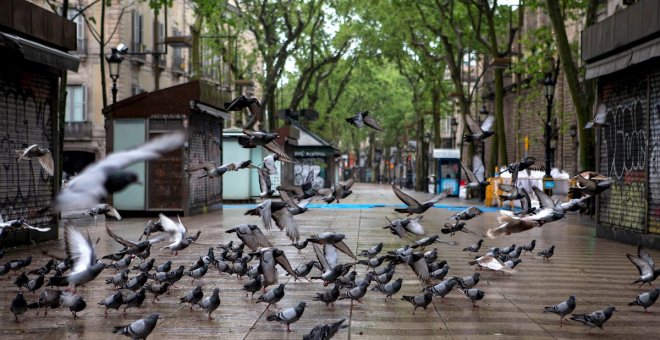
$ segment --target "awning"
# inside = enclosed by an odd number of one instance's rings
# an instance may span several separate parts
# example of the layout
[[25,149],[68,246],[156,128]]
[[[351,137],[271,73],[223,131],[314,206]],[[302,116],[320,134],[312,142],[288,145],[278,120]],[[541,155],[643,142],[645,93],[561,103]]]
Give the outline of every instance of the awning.
[[227,113],[216,108],[199,102],[193,101],[191,103],[191,108],[200,110],[202,112],[208,114],[217,118],[221,118],[227,120],[231,119],[231,116]]
[[586,68],[586,79],[592,79],[613,73],[624,69],[633,65],[641,63],[656,57],[660,57],[660,38],[658,38],[638,46],[637,46],[607,58],[587,65]]
[[42,44],[7,33],[0,32],[0,40],[3,40],[7,42],[11,41],[13,44],[12,48],[17,49],[25,59],[59,69],[64,69],[76,72],[78,70],[79,62],[79,58],[62,51],[52,48]]

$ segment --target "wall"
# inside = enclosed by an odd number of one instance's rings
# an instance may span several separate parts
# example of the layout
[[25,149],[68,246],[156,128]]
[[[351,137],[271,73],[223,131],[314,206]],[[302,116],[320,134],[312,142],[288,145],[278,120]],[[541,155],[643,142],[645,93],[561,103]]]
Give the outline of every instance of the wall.
[[[222,160],[222,146],[220,141],[222,140],[222,119],[215,118],[209,115],[194,112],[190,114],[188,131],[189,135],[188,159],[185,164],[193,164],[199,162],[214,161],[220,165]],[[190,214],[198,213],[220,208],[222,203],[222,188],[223,178],[207,178],[209,177],[199,178],[203,171],[193,172],[188,176],[189,196],[188,198]]]

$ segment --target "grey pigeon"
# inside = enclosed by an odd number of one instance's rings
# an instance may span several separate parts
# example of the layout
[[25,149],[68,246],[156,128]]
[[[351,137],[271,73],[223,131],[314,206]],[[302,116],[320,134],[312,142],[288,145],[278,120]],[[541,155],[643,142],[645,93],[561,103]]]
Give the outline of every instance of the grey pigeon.
[[518,264],[522,262],[522,260],[518,258],[513,258],[515,259],[510,259],[504,262],[504,265],[510,268],[511,269],[515,269],[515,268]]
[[195,278],[196,279],[200,279],[207,273],[208,269],[208,265],[205,264],[201,267],[193,270],[186,273],[188,276],[192,277],[192,279],[191,283],[194,283]]
[[263,302],[267,303],[268,304],[267,308],[268,308],[272,305],[276,305],[277,301],[278,302],[284,297],[285,293],[284,288],[285,288],[285,284],[279,284],[276,288],[272,289],[259,297],[256,302],[258,303]]
[[586,124],[583,129],[590,129],[596,127],[596,128],[609,126],[609,123],[606,122],[607,118],[607,107],[604,103],[600,103],[597,108],[592,120],[586,123]]
[[150,293],[154,294],[154,298],[151,303],[155,303],[156,299],[157,301],[159,296],[167,292],[169,288],[170,284],[169,282],[165,282],[161,284],[147,284],[144,286]]
[[554,313],[560,316],[560,327],[564,326],[563,325],[563,318],[567,315],[573,312],[576,306],[575,300],[575,296],[571,295],[567,300],[553,306],[547,307],[544,308],[544,313],[549,312]]
[[473,308],[477,308],[480,307],[476,305],[476,301],[483,299],[485,295],[484,291],[475,288],[465,289],[459,288],[460,291],[468,298],[472,301]]
[[355,126],[359,129],[365,125],[374,129],[378,131],[383,131],[378,122],[369,115],[369,111],[364,111],[362,112],[358,112],[355,116],[351,117],[345,119],[348,123]]
[[471,115],[467,114],[465,116],[466,122],[470,132],[470,134],[465,134],[463,138],[464,141],[470,143],[476,141],[482,141],[491,136],[496,132],[490,130],[495,122],[495,116],[489,115],[480,125],[473,119]]
[[405,208],[395,208],[394,211],[402,213],[407,213],[408,215],[417,214],[422,214],[436,203],[445,198],[449,195],[449,190],[445,190],[440,194],[423,203],[421,203],[410,196],[406,194],[394,185],[392,185],[392,189],[395,194],[407,207]]
[[21,275],[17,276],[18,277],[14,280],[13,284],[17,286],[19,289],[20,290],[30,281],[28,276],[27,276],[25,272],[22,272]]
[[213,291],[212,295],[203,299],[203,300],[199,302],[199,306],[208,313],[208,320],[213,320],[213,317],[211,316],[212,312],[216,310],[219,307],[220,303],[219,292],[219,288],[215,287]]
[[533,240],[527,245],[522,246],[522,250],[523,249],[525,253],[530,252],[532,252],[534,249],[536,244],[536,240]]
[[372,257],[376,256],[382,250],[383,244],[382,242],[381,242],[376,245],[368,249],[362,250],[359,255],[361,256]]
[[130,255],[110,265],[110,267],[116,270],[123,270],[129,268],[130,265],[132,261],[135,256],[134,255]]
[[295,273],[292,268],[284,252],[277,248],[264,248],[254,254],[258,256],[260,260],[260,268],[264,279],[262,283],[264,288],[270,285],[277,283],[277,277],[276,265],[278,265],[287,271],[291,275],[295,277]]
[[246,161],[239,162],[233,163],[227,163],[220,166],[217,166],[216,162],[212,161],[202,162],[188,165],[187,172],[193,172],[202,169],[204,170],[204,174],[201,175],[197,178],[205,178],[203,177],[214,178],[219,177],[228,171],[237,171],[245,168],[252,167],[250,159]]
[[361,298],[365,296],[369,285],[369,281],[367,280],[363,280],[359,285],[354,288],[353,288],[348,291],[343,295],[339,297],[339,300],[348,299],[362,303]]
[[638,248],[638,257],[630,254],[626,254],[627,258],[636,266],[639,272],[640,277],[631,284],[640,283],[640,287],[647,282],[650,286],[654,280],[660,275],[660,269],[655,269],[654,261],[646,251],[640,245]]
[[108,309],[113,309],[118,310],[119,308],[123,303],[123,296],[121,292],[117,292],[108,296],[102,301],[97,304],[105,306],[105,310],[104,315],[107,319],[108,311]]
[[555,245],[552,245],[551,247],[544,250],[536,254],[539,256],[543,256],[543,260],[550,260],[548,259],[554,255],[554,253]]
[[74,294],[69,292],[63,292],[61,296],[62,298],[62,306],[69,308],[73,315],[75,320],[77,317],[77,313],[85,309],[86,307],[86,303],[84,299],[81,295]]
[[146,297],[146,287],[143,286],[136,294],[131,292],[127,295],[123,297],[123,302],[124,306],[123,312],[125,316],[127,314],[126,310],[129,308],[140,308]]
[[472,288],[477,285],[480,279],[480,273],[476,272],[469,276],[461,278],[459,277],[454,277],[454,280],[456,280],[459,286],[464,289],[468,289]]
[[297,249],[299,249],[298,250],[300,254],[302,250],[306,248],[309,242],[309,241],[306,240],[301,242],[296,243],[292,243],[293,246]]
[[476,207],[471,206],[449,217],[449,219],[462,220],[469,220],[477,216],[482,215],[483,211]]
[[159,242],[168,238],[171,243],[162,249],[168,249],[176,256],[178,252],[188,247],[194,241],[186,236],[187,228],[182,223],[181,219],[177,216],[178,221],[173,220],[161,213],[159,215],[159,219],[165,233],[149,240],[150,243],[154,243]]
[[428,237],[415,241],[413,245],[411,245],[411,248],[417,248],[424,249],[425,247],[430,245],[434,243],[443,243],[451,245],[455,245],[457,243],[455,242],[448,242],[442,241],[439,239],[440,235],[435,235]]
[[428,305],[433,301],[433,294],[429,292],[426,293],[422,295],[410,296],[402,296],[402,300],[407,301],[413,304],[414,307],[413,312],[413,316],[415,313],[416,309],[420,307],[426,310]]
[[402,282],[403,280],[402,278],[398,278],[398,279],[392,282],[375,286],[372,290],[376,290],[380,291],[386,295],[385,299],[390,298],[401,290],[402,286]]
[[39,276],[29,281],[25,286],[30,292],[34,292],[43,286],[44,282],[44,274],[40,274]]
[[40,294],[39,298],[37,303],[32,303],[27,306],[31,309],[38,308],[37,315],[39,315],[41,308],[44,308],[45,310],[44,316],[47,316],[48,308],[55,309],[59,307],[62,303],[62,290],[44,289]]
[[259,248],[266,247],[272,247],[272,245],[265,236],[259,227],[255,225],[245,224],[240,224],[231,229],[227,230],[226,233],[236,233],[238,238],[245,244],[254,251],[258,250]]
[[23,296],[23,292],[19,291],[16,296],[12,301],[10,307],[10,311],[14,314],[15,318],[15,322],[19,323],[22,322],[22,319],[19,320],[19,316],[23,315],[28,308],[28,304],[26,300],[25,300]]
[[395,273],[395,272],[394,268],[380,275],[375,275],[375,272],[372,272],[374,281],[375,281],[380,284],[385,284],[389,283]]
[[138,275],[128,280],[126,284],[122,286],[122,288],[131,290],[136,291],[142,287],[147,281],[149,277],[147,273],[142,272]]
[[170,261],[169,259],[168,261],[156,267],[156,271],[159,272],[166,272],[170,271],[172,263],[171,259]]
[[313,328],[308,335],[303,336],[303,340],[326,340],[330,339],[341,329],[347,328],[349,325],[342,325],[345,319],[332,323],[328,324],[324,324],[318,325]]
[[[294,277],[294,281],[297,281],[297,279],[302,278],[306,278],[306,277],[311,271],[314,267],[319,265],[317,261],[313,260],[312,260],[300,265],[298,268],[294,269],[294,273],[296,274]],[[288,273],[285,275],[289,275]]]
[[151,334],[155,327],[160,316],[161,315],[157,313],[153,313],[146,318],[137,320],[133,322],[129,325],[123,326],[118,326],[113,328],[113,333],[120,333],[124,335],[133,339],[145,339]]
[[441,268],[436,270],[429,273],[429,278],[437,280],[443,280],[444,278],[448,273],[449,268],[448,264],[446,264]]
[[68,276],[56,276],[49,278],[48,286],[63,286],[68,284],[70,288],[74,288],[75,293],[75,286],[83,285],[95,279],[100,274],[102,270],[106,268],[106,265],[97,259],[94,246],[89,236],[85,237],[81,232],[70,225],[67,225],[64,232],[67,256],[74,260],[73,268],[71,272]]
[[34,158],[38,159],[39,163],[49,176],[53,177],[55,168],[53,158],[50,150],[46,148],[40,148],[37,144],[33,144],[25,148],[26,149],[15,150],[17,157],[17,162],[23,160],[30,160]]
[[352,258],[356,260],[356,257],[346,243],[344,242],[345,236],[344,234],[339,234],[331,232],[324,232],[324,233],[313,235],[306,240],[315,244],[324,245],[324,251],[327,252],[328,251],[327,247],[331,245],[340,251]]
[[191,291],[187,293],[184,297],[180,298],[180,303],[189,303],[190,305],[190,310],[192,310],[193,305],[197,304],[202,300],[203,296],[202,286],[198,286]]
[[574,177],[576,180],[576,186],[569,189],[568,197],[573,199],[582,197],[586,194],[592,195],[597,195],[609,189],[613,182],[612,178],[599,173],[595,171],[585,170]]
[[380,266],[387,257],[388,256],[382,256],[380,257],[374,257],[370,258],[367,260],[358,260],[357,263],[358,264],[364,265],[370,268],[375,268]]
[[607,306],[604,310],[600,310],[587,314],[572,314],[571,320],[577,321],[591,328],[597,327],[603,330],[603,324],[610,319],[612,315],[617,309],[613,306]]
[[635,306],[635,305],[643,307],[645,312],[647,312],[647,308],[653,305],[657,300],[660,293],[660,288],[655,288],[648,292],[640,294],[636,297],[635,301],[629,303],[628,306]]
[[304,312],[307,303],[303,301],[299,303],[297,307],[288,308],[278,313],[269,315],[267,318],[267,321],[277,321],[283,323],[287,325],[287,331],[291,332],[290,328],[290,324],[294,323],[300,319]]
[[464,250],[462,251],[467,251],[471,253],[476,252],[478,252],[481,247],[482,243],[483,243],[483,239],[480,239],[477,243],[473,244],[471,244],[467,247],[462,249]]
[[133,267],[134,270],[138,270],[142,272],[148,272],[153,268],[155,261],[155,259],[153,258],[149,260],[149,261],[141,263],[142,264]]
[[252,293],[251,298],[252,299],[254,298],[254,294],[258,291],[263,288],[262,281],[262,276],[260,275],[256,277],[251,281],[245,284],[244,284],[242,289],[246,291],[246,298],[248,293]]
[[342,288],[349,287],[354,287],[355,285],[355,280],[357,275],[357,271],[351,271],[351,272],[342,276],[338,278],[337,278],[335,282],[341,286]]
[[454,278],[450,278],[448,279],[443,281],[439,283],[434,286],[432,286],[425,288],[424,289],[425,292],[430,293],[437,296],[444,297],[452,290],[458,281],[457,282]]
[[313,298],[314,301],[320,301],[325,303],[326,307],[331,304],[334,309],[334,302],[339,298],[340,294],[340,286],[339,284],[335,284],[335,285],[331,290],[321,293],[316,293],[316,297]]
[[106,280],[106,284],[112,284],[116,287],[122,286],[123,285],[127,282],[128,278],[129,269],[125,269],[125,270],[114,275],[110,278]]
[[468,189],[479,190],[484,189],[490,184],[485,178],[485,170],[483,162],[477,155],[474,155],[472,161],[473,165],[472,170],[468,169],[461,161],[461,166],[465,173],[469,181],[467,185]]
[[121,220],[121,217],[118,211],[114,207],[109,204],[105,203],[99,203],[93,208],[86,212],[85,214],[93,217],[95,222],[96,222],[98,216],[103,215],[114,218],[117,220]]

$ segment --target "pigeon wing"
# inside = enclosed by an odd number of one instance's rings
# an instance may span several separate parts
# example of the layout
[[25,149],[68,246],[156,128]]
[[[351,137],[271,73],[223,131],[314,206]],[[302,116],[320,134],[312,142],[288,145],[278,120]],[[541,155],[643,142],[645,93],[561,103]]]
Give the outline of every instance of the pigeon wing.
[[472,134],[479,134],[483,133],[480,126],[477,123],[472,117],[471,115],[467,114],[466,113],[465,117],[467,125],[469,129]]
[[326,243],[325,243],[323,248],[324,256],[327,262],[331,268],[334,268],[338,263],[338,255],[337,248],[333,245]]
[[67,256],[74,261],[74,265],[71,274],[82,272],[88,269],[90,265],[97,261],[92,243],[89,237],[85,237],[82,233],[71,225],[67,225],[65,232],[65,240]]
[[471,171],[461,162],[461,166],[466,174],[470,183],[479,183],[480,181],[476,178],[475,174]]
[[44,154],[38,157],[39,162],[43,168],[50,176],[54,176],[54,163],[51,152],[49,151]]
[[278,143],[274,141],[272,141],[264,145],[265,148],[271,152],[275,153],[276,154],[280,157],[279,160],[281,161],[290,162],[294,162],[294,161]]
[[285,256],[283,252],[281,255],[275,257],[275,261],[289,274],[294,277],[297,277],[286,256]]
[[426,281],[427,280],[429,276],[428,265],[425,260],[423,256],[419,256],[421,257],[412,263],[411,266],[413,270],[416,274],[422,281]]
[[504,191],[513,195],[515,195],[517,192],[517,187],[513,185],[507,184],[500,184],[499,183],[498,188]]
[[272,214],[273,218],[280,230],[285,230],[286,235],[294,242],[296,242],[300,239],[300,235],[297,224],[291,213],[288,209],[280,209]]
[[342,240],[334,244],[335,247],[340,251],[354,259],[356,259],[356,257],[346,243]]
[[450,194],[452,190],[449,188],[448,188],[438,195],[435,196],[429,200],[424,203],[434,203],[434,204],[445,198]]
[[351,179],[350,179],[346,182],[343,184],[344,188],[344,190],[349,190],[352,186],[354,183],[354,181],[352,177]]
[[473,155],[472,163],[473,165],[473,171],[475,176],[478,180],[480,182],[484,181],[485,170],[483,162],[479,156],[477,155]]
[[654,262],[650,255],[643,249],[641,245],[639,245],[638,248],[638,255],[640,258],[648,263],[652,270],[654,270]]
[[260,189],[262,193],[266,193],[270,191],[271,189],[272,183],[271,185],[270,175],[269,175],[267,170],[257,168],[258,173],[259,175],[259,179]]
[[189,172],[193,172],[202,169],[206,170],[207,172],[212,170],[213,169],[217,166],[215,162],[213,161],[206,161],[208,162],[203,162],[190,164],[188,165],[187,170]]
[[365,115],[363,119],[365,125],[366,125],[374,129],[379,131],[383,131],[379,123],[373,118],[371,116]]
[[294,209],[298,207],[292,200],[286,192],[287,191],[279,190],[280,197],[283,202],[286,202],[287,206],[288,207]]
[[546,194],[540,189],[536,187],[533,187],[534,192],[539,200],[541,210],[542,209],[547,208],[551,208],[550,209],[555,207],[555,202]]
[[324,254],[319,245],[315,243],[312,243],[313,248],[317,257],[317,259],[321,266],[323,270],[324,271],[332,269],[329,265],[327,260],[326,259]]
[[495,121],[495,117],[493,115],[489,115],[484,121],[480,127],[482,131],[491,131],[491,129]]
[[120,237],[110,230],[107,224],[106,225],[106,230],[109,236],[113,238],[115,241],[128,248],[129,247],[134,246],[137,244],[136,243],[129,241]]
[[626,254],[627,258],[636,266],[641,276],[648,274],[653,272],[653,270],[649,264],[649,263],[644,260],[641,258],[630,254]]
[[419,222],[420,218],[421,220],[421,215],[414,219],[411,219],[409,223],[406,225],[405,229],[409,232],[416,235],[422,236],[426,234],[424,229],[422,225]]
[[395,194],[402,202],[408,206],[415,207],[420,206],[420,203],[410,196],[404,193],[394,185],[392,185],[392,188]]

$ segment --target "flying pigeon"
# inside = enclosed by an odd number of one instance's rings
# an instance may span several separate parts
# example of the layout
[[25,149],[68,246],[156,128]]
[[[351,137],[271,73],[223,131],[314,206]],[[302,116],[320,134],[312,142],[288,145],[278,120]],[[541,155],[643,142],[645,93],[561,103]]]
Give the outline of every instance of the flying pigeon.
[[191,164],[185,169],[189,172],[193,172],[202,169],[204,170],[204,174],[201,175],[197,178],[205,178],[203,177],[214,178],[220,177],[228,171],[239,171],[237,170],[253,167],[251,164],[251,159],[250,160],[232,163],[227,163],[217,167],[217,162],[211,161],[203,162]]
[[365,125],[374,129],[378,131],[383,131],[379,124],[373,117],[369,116],[369,111],[365,111],[363,112],[359,112],[352,117],[345,119],[348,123],[357,127],[358,128],[363,128]]
[[[515,187],[517,183],[518,175],[520,171],[526,171],[529,177],[531,170],[542,171],[546,170],[544,166],[536,163],[536,159],[533,157],[526,157],[521,160],[517,162],[510,164],[503,170],[500,173],[508,172],[512,174],[511,186]],[[501,189],[507,191],[506,189]]]
[[472,161],[472,171],[461,162],[462,169],[464,170],[469,181],[467,185],[469,189],[476,189],[480,190],[491,184],[485,180],[485,170],[483,162],[477,155],[474,155]]
[[441,231],[444,234],[450,234],[450,236],[454,236],[456,232],[460,231],[466,233],[471,233],[475,235],[479,236],[478,234],[470,230],[465,227],[466,223],[459,220],[455,220],[457,221],[453,224],[447,221]]
[[102,270],[106,268],[106,264],[98,261],[95,251],[95,248],[89,236],[85,237],[82,233],[71,225],[67,225],[64,232],[67,256],[71,258],[74,262],[73,268],[71,272],[68,276],[54,276],[49,279],[48,286],[62,286],[67,285],[75,291],[75,287],[85,284],[92,281],[100,274]]
[[314,171],[309,170],[306,178],[302,185],[298,186],[279,186],[277,189],[280,191],[284,191],[292,194],[295,199],[299,200],[303,200],[315,197],[318,193],[312,186],[314,181],[315,175]]
[[359,254],[360,256],[373,257],[378,255],[382,249],[383,245],[383,243],[381,242],[376,245],[368,249],[362,250]]
[[109,194],[123,190],[127,185],[138,182],[138,177],[134,172],[121,170],[131,165],[138,162],[156,159],[166,153],[180,148],[186,140],[186,133],[178,132],[152,139],[152,140],[132,150],[120,151],[110,154],[106,158],[87,167],[77,176],[69,182],[67,186],[63,188],[54,201],[54,208],[59,211],[63,211],[79,209],[91,209]]
[[46,309],[45,310],[44,316],[47,316],[48,308],[52,309],[56,309],[60,307],[62,303],[62,290],[43,289],[39,296],[38,302],[29,304],[27,308],[32,309],[38,308],[37,314],[38,316],[42,308]]
[[304,312],[307,303],[303,301],[299,303],[296,307],[288,308],[278,313],[269,315],[267,318],[267,321],[277,321],[283,323],[287,325],[287,331],[291,332],[290,328],[290,324],[294,323],[300,319]]
[[256,103],[256,105],[260,105],[258,100],[255,98],[249,98],[244,95],[235,98],[230,102],[228,102],[224,103],[224,106],[225,110],[230,111],[240,111],[244,109],[244,108],[248,108]]
[[124,326],[117,326],[112,329],[114,334],[120,333],[124,335],[133,339],[146,339],[153,331],[157,323],[157,321],[160,317],[160,314],[156,313],[152,313],[146,318],[135,321],[128,325]]
[[312,329],[308,335],[303,336],[303,340],[326,340],[330,339],[341,329],[347,328],[349,325],[342,325],[345,319],[332,323],[328,324],[321,324],[316,326]]
[[258,250],[260,248],[272,247],[272,245],[261,231],[258,226],[254,225],[244,224],[240,224],[231,229],[227,230],[226,233],[231,233],[235,232],[240,240],[246,245],[254,251]]
[[25,219],[23,218],[18,219],[14,220],[4,221],[2,215],[0,215],[0,237],[6,235],[6,233],[12,230],[24,229],[28,229],[35,230],[41,232],[47,232],[51,230],[50,226],[46,228],[40,227],[35,227],[27,223]]
[[607,306],[604,310],[600,310],[587,314],[572,314],[571,320],[577,321],[591,328],[597,327],[603,330],[603,324],[610,319],[612,315],[617,309],[613,306]]
[[640,245],[638,248],[638,255],[636,256],[630,254],[626,254],[627,258],[636,266],[639,272],[640,276],[637,280],[631,283],[633,284],[640,283],[640,287],[647,282],[650,286],[654,280],[660,275],[660,269],[655,269],[654,261],[648,253]]
[[476,141],[482,141],[491,136],[496,132],[490,131],[495,121],[495,117],[492,115],[490,115],[482,122],[481,127],[469,114],[465,116],[466,122],[471,134],[465,134],[463,140],[468,143]]
[[536,227],[540,227],[542,225],[541,221],[536,220],[528,216],[522,217],[515,216],[511,211],[500,210],[500,215],[497,219],[500,224],[497,228],[490,228],[487,232],[487,236],[490,238],[494,238],[500,235],[504,234],[508,235],[512,233],[516,233],[523,232]]
[[159,219],[165,233],[149,240],[151,244],[162,241],[168,238],[171,243],[162,249],[169,249],[175,256],[178,255],[178,251],[182,250],[188,247],[193,241],[186,237],[187,230],[178,217],[178,222],[176,222],[161,213],[159,215]]
[[442,243],[452,245],[456,245],[455,241],[449,242],[443,241],[439,239],[439,235],[433,235],[429,237],[428,237],[415,241],[414,242],[411,246],[411,248],[417,248],[424,249],[425,247],[430,245],[434,243]]
[[121,217],[118,211],[114,207],[109,204],[105,203],[99,203],[93,208],[86,212],[85,214],[93,217],[95,221],[99,215],[103,215],[114,218],[117,220],[121,220]]
[[610,188],[613,182],[612,178],[606,176],[594,171],[590,171],[583,171],[574,177],[576,180],[576,187],[569,188],[569,198],[580,198],[585,194],[594,195],[598,195]]
[[272,227],[271,219],[274,220],[280,230],[285,230],[286,235],[293,242],[298,242],[300,238],[300,233],[296,222],[291,213],[287,208],[287,204],[284,202],[275,202],[270,199],[269,198],[253,209],[248,210],[244,215],[259,215],[261,218],[266,230],[270,230]]
[[282,190],[279,190],[281,200],[287,204],[287,208],[291,213],[292,215],[296,215],[304,213],[308,211],[307,205],[311,202],[312,198],[303,199],[298,201],[296,204],[293,199],[289,197],[286,191]]
[[260,192],[259,196],[262,198],[267,198],[272,197],[272,196],[275,192],[276,191],[272,189],[272,185],[269,173],[266,169],[256,168],[257,171],[259,176],[259,183],[261,192]]
[[433,301],[433,294],[428,292],[422,295],[411,296],[407,296],[403,295],[401,300],[407,301],[413,304],[414,308],[412,314],[414,315],[417,308],[422,308],[426,310],[428,305]]
[[635,301],[630,302],[628,305],[631,306],[642,306],[647,313],[647,308],[653,305],[657,300],[660,293],[660,288],[655,288],[648,292],[640,294],[636,297]]
[[576,306],[575,300],[575,296],[571,295],[567,300],[553,306],[547,307],[544,308],[544,313],[549,312],[554,313],[560,316],[560,328],[563,324],[563,318],[567,315],[573,312]]
[[609,126],[609,123],[606,122],[607,114],[607,107],[604,103],[600,103],[597,107],[597,109],[592,120],[586,123],[586,124],[583,129],[590,129],[596,127],[596,128]]
[[339,298],[340,294],[340,285],[336,283],[332,289],[324,292],[322,293],[316,293],[316,297],[313,298],[314,301],[320,301],[325,303],[326,307],[331,304],[334,309],[334,302]]
[[501,190],[506,192],[508,194],[504,195],[499,195],[500,200],[503,201],[513,201],[521,199],[525,198],[524,197],[524,195],[521,190],[517,189],[519,188],[514,185],[504,184],[499,184],[498,187]]
[[55,168],[53,158],[50,150],[46,148],[40,148],[37,144],[33,144],[24,149],[20,150],[15,150],[17,157],[17,162],[23,160],[30,160],[33,158],[37,158],[40,164],[45,171],[46,171],[51,178],[54,174],[54,170]]
[[296,275],[283,251],[277,248],[263,248],[258,252],[254,253],[254,255],[258,256],[260,260],[260,270],[264,279],[262,283],[264,288],[270,285],[277,283],[277,277],[276,264],[285,269],[292,277]]
[[397,197],[408,207],[404,208],[397,208],[393,210],[402,213],[406,213],[410,215],[417,213],[418,215],[423,213],[435,204],[441,200],[447,197],[450,192],[450,189],[445,190],[440,194],[423,203],[419,202],[399,189],[394,185],[392,185],[392,189]]
[[211,315],[219,306],[221,302],[219,296],[219,288],[215,287],[211,296],[205,298],[199,302],[199,306],[208,313],[208,320],[212,320],[214,319]]
[[332,246],[350,257],[356,260],[356,257],[346,243],[344,242],[345,236],[344,234],[339,234],[331,232],[324,232],[324,233],[312,235],[307,241],[324,246],[324,252],[328,252],[328,247]]
[[463,220],[469,220],[480,215],[484,212],[477,207],[471,206],[449,217],[448,219]]
[[351,188],[354,183],[353,177],[347,181],[342,183],[343,182],[341,182],[335,186],[336,188],[336,200],[339,204],[339,200],[348,197],[352,192]]
[[[110,237],[111,237],[117,242],[125,247],[124,249],[119,252],[124,254],[133,255],[128,257],[129,259],[133,258],[135,254],[141,253],[151,246],[152,242],[153,243],[159,240],[156,238],[150,240],[144,241],[138,243],[127,240],[119,236],[110,230],[106,223],[106,231]],[[126,265],[130,264],[130,259]],[[114,268],[117,269],[124,269],[122,268]]]

